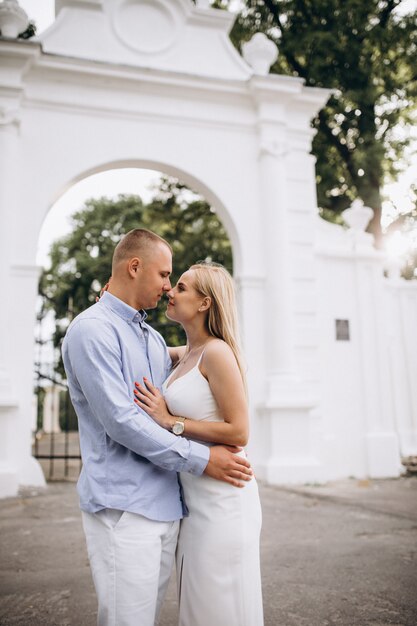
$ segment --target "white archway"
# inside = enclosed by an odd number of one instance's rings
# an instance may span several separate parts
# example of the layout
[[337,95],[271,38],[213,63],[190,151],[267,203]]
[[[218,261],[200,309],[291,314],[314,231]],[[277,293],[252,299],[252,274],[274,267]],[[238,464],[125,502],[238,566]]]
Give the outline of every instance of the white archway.
[[[378,357],[379,331],[371,339],[365,327],[357,335],[362,343],[342,346],[349,352],[351,380],[358,393],[356,430],[349,435],[361,448],[361,458],[351,460],[335,453],[334,439],[343,450],[343,429],[334,426],[336,412],[341,425],[345,416],[328,385],[326,367],[347,366],[340,345],[333,346],[333,318],[327,319],[330,308],[338,320],[353,315],[359,327],[365,316],[341,290],[327,293],[333,308],[317,298],[318,288],[331,290],[322,273],[342,266],[341,257],[346,258],[346,273],[362,298],[370,291],[365,285],[379,286],[380,258],[357,242],[328,265],[316,248],[318,234],[314,160],[310,154],[312,137],[310,121],[329,95],[325,90],[306,88],[300,79],[268,74],[272,43],[257,39],[245,62],[227,39],[234,17],[224,11],[193,6],[192,0],[154,0],[150,20],[149,3],[142,0],[59,0],[57,21],[37,40],[0,39],[0,285],[9,298],[0,309],[0,495],[15,494],[19,485],[43,482],[39,468],[30,455],[33,325],[38,273],[35,263],[38,236],[44,217],[58,195],[81,177],[112,167],[138,166],[156,168],[180,177],[215,206],[232,239],[250,386],[252,426],[251,458],[259,476],[273,482],[313,481],[352,474],[395,475],[399,467],[396,437],[392,429],[392,416],[373,402],[386,379],[385,364],[370,381],[373,395],[365,395],[356,374],[363,355],[371,355],[364,377],[386,362]],[[363,283],[357,280],[359,266],[363,272]],[[142,37],[134,37],[139,24]],[[330,358],[322,353],[328,344]],[[345,244],[344,233],[336,235]],[[367,312],[373,311],[370,299]]]
[[[0,406],[3,449],[0,453],[5,486],[0,493],[14,494],[19,484],[37,484],[42,479],[30,454],[31,407],[32,335],[38,272],[35,263],[38,234],[47,211],[60,193],[81,177],[111,167],[132,165],[156,168],[177,175],[214,205],[231,237],[242,312],[244,340],[251,380],[254,428],[253,457],[261,473],[274,453],[265,454],[269,440],[270,418],[261,417],[263,406],[269,415],[277,410],[276,400],[291,380],[291,403],[304,405],[300,409],[308,423],[313,396],[306,400],[299,385],[291,336],[291,280],[286,270],[292,225],[289,198],[295,189],[307,221],[315,216],[314,164],[309,154],[312,135],[309,121],[328,95],[322,90],[306,89],[299,79],[262,75],[269,67],[254,70],[236,53],[227,36],[234,17],[226,12],[196,7],[188,0],[155,0],[152,22],[145,25],[142,42],[132,40],[129,16],[147,21],[147,5],[138,0],[127,5],[120,0],[75,1],[62,0],[56,22],[36,41],[0,40],[0,51],[8,71],[0,74],[2,122],[0,132],[1,213],[0,278],[10,298],[0,314]],[[293,179],[293,166],[302,171],[302,181]],[[169,25],[169,46],[163,35]]]
[[81,172],[65,184],[64,188],[51,190],[51,196],[55,200],[48,208],[39,227],[38,239],[44,222],[51,208],[72,186],[85,179],[96,174],[122,169],[152,170],[164,174],[175,177],[206,200],[210,206],[214,208],[228,235],[231,242],[235,261],[241,258],[240,244],[237,227],[232,217],[228,212],[227,208],[214,191],[206,186],[205,182],[196,178],[191,174],[180,169],[174,164],[144,160],[124,160],[122,161],[103,163],[98,164],[89,171]]

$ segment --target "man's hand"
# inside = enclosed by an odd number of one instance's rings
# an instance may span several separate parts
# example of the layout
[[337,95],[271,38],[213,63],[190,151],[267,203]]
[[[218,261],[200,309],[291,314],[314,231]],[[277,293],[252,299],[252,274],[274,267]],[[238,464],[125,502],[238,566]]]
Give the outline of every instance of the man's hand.
[[244,487],[245,482],[250,481],[253,476],[253,472],[249,462],[246,458],[239,456],[235,453],[240,451],[240,448],[229,446],[218,445],[210,448],[210,456],[208,464],[205,469],[204,474],[221,481],[227,482],[237,487]]

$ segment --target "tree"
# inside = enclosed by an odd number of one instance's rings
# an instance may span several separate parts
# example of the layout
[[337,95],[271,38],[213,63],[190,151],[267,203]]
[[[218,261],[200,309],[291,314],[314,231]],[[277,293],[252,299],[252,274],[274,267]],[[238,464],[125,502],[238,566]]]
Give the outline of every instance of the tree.
[[[407,136],[399,136],[398,128],[411,124],[416,110],[417,80],[417,10],[403,16],[400,11],[403,0],[278,0],[246,0],[231,33],[232,40],[238,48],[256,32],[262,31],[277,44],[280,54],[271,72],[302,77],[308,86],[330,88],[334,90],[327,103],[314,120],[313,125],[317,130],[313,145],[313,152],[317,158],[317,179],[318,203],[323,217],[333,220],[358,197],[375,212],[369,228],[375,236],[377,245],[381,245],[381,190],[385,180],[398,176],[401,160],[409,141]],[[230,0],[223,0],[220,4],[225,7],[230,5]]]
[[[87,201],[84,207],[72,216],[73,229],[71,233],[53,243],[50,254],[51,267],[42,272],[39,289],[46,311],[53,309],[55,316],[54,346],[59,347],[71,318],[93,304],[102,286],[107,282],[111,272],[111,263],[114,247],[125,233],[134,228],[141,227],[150,229],[166,239],[172,245],[174,257],[173,281],[194,262],[203,259],[210,259],[223,264],[228,270],[232,272],[232,250],[227,234],[213,209],[199,196],[173,178],[163,177],[150,204],[145,204],[139,196],[121,195],[115,200],[104,197]],[[150,322],[163,333],[168,343],[174,346],[184,342],[184,337],[178,325],[169,322],[165,317],[166,301],[164,298],[156,310],[148,312]],[[62,361],[57,364],[57,370],[63,375]]]
[[24,31],[18,35],[19,40],[20,39],[29,39],[36,35],[37,29],[36,24],[32,21],[30,21],[25,31]]

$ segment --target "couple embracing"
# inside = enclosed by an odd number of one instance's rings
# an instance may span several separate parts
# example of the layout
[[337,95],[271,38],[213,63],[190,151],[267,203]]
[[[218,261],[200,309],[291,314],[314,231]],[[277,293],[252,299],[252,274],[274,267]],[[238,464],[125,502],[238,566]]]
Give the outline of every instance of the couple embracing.
[[[86,541],[98,602],[98,625],[103,626],[151,626],[156,625],[175,557],[176,561],[180,626],[263,626],[259,555],[261,512],[256,481],[242,447],[247,443],[249,423],[244,371],[238,341],[236,308],[232,278],[221,265],[195,264],[181,276],[176,286],[171,288],[172,250],[166,241],[146,229],[136,229],[126,234],[114,250],[111,283],[98,302],[75,318],[67,332],[62,349],[72,402],[78,417],[83,466],[78,485]],[[168,296],[167,317],[185,327],[187,346],[168,348],[161,336],[146,323],[146,309],[154,309],[164,293]]]

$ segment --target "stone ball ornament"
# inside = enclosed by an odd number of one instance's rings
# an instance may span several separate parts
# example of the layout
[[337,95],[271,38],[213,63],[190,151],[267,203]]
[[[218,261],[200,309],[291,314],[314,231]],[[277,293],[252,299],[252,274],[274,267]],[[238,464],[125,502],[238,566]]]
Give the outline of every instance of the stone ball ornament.
[[242,55],[246,62],[251,66],[255,73],[264,76],[268,75],[270,68],[277,59],[278,57],[278,47],[263,33],[256,33],[250,40],[242,45]]
[[25,11],[21,8],[16,0],[3,0],[0,4],[0,28],[1,36],[9,38],[16,39],[20,33],[25,31],[29,24],[29,20]]

